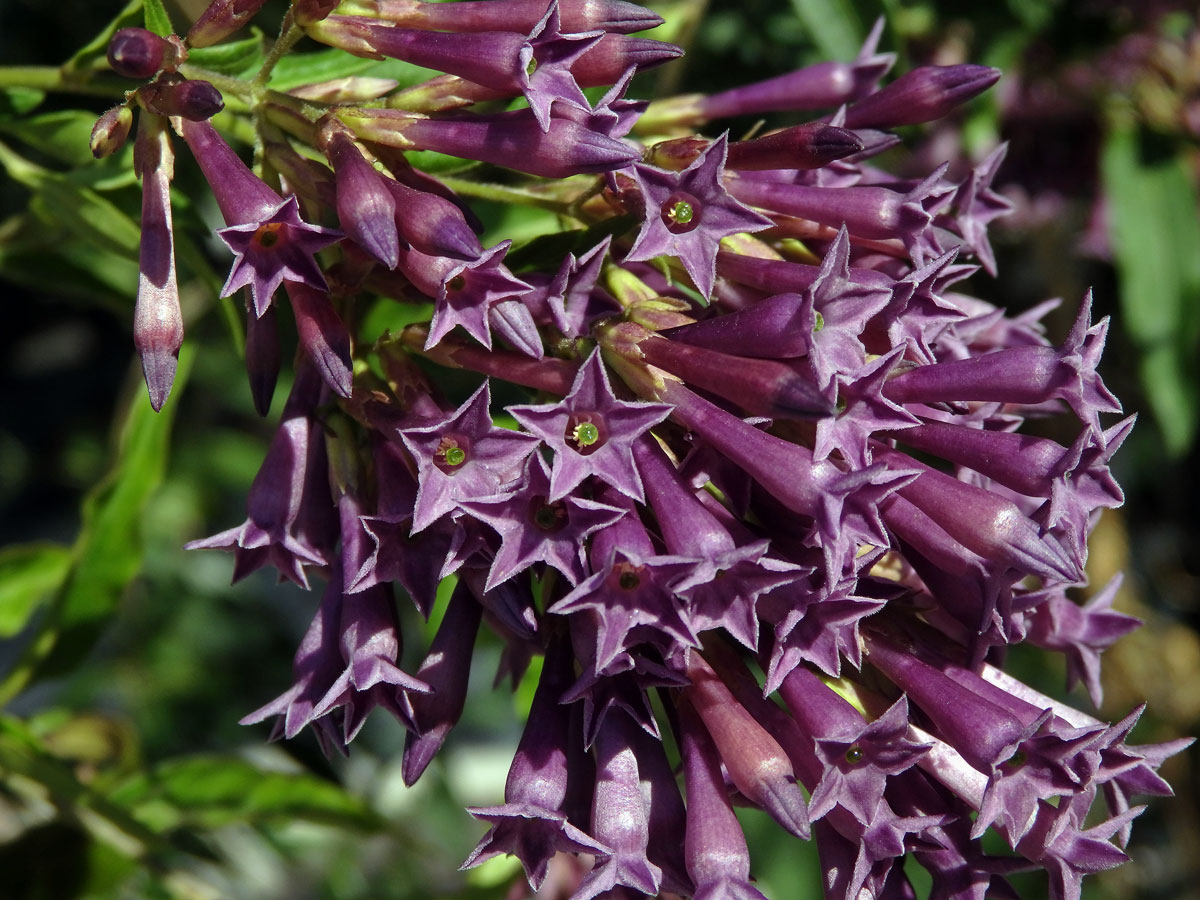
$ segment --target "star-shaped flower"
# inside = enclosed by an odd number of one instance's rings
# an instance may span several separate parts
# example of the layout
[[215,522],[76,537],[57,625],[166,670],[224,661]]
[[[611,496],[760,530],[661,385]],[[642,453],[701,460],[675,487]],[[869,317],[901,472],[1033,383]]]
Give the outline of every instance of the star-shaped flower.
[[442,516],[454,510],[460,501],[490,497],[500,492],[519,478],[524,461],[538,442],[537,437],[494,426],[488,410],[490,399],[489,383],[485,382],[464,404],[443,421],[431,425],[399,429],[400,436],[417,462],[419,485],[413,513],[412,533],[420,532]]
[[547,297],[548,306],[555,323],[565,336],[572,338],[586,336],[591,322],[600,317],[620,311],[620,305],[606,292],[594,289],[612,238],[606,236],[600,243],[576,257],[569,253],[564,261],[554,284],[562,286]]
[[862,824],[869,825],[883,796],[888,778],[909,769],[930,747],[907,738],[908,720],[907,700],[902,696],[886,713],[869,723],[842,722],[831,728],[828,734],[816,736],[816,754],[825,767],[820,782],[814,790],[810,802],[810,816],[818,818],[837,805],[847,810]]
[[403,691],[428,693],[429,687],[396,666],[401,643],[389,588],[383,584],[357,593],[344,595],[338,625],[340,646],[345,667],[312,711],[313,718],[319,718],[340,707],[345,707],[343,740],[347,745],[357,735],[370,711],[381,705],[409,725],[407,712],[399,702]]
[[522,91],[543,131],[548,131],[551,106],[555,101],[563,101],[587,109],[589,103],[571,72],[571,64],[599,41],[605,32],[600,30],[564,34],[560,28],[559,0],[551,0],[545,14],[529,33],[519,52],[520,70],[518,80]]
[[1139,626],[1140,620],[1110,608],[1123,580],[1119,571],[1108,584],[1081,606],[1071,601],[1060,588],[1053,590],[1045,601],[1037,605],[1028,618],[1028,641],[1038,647],[1061,652],[1066,656],[1068,689],[1082,680],[1094,705],[1100,706],[1103,695],[1100,677],[1100,654],[1119,639]]
[[690,625],[696,634],[722,627],[749,649],[757,649],[759,623],[756,607],[759,595],[808,575],[811,569],[766,556],[769,541],[764,539],[743,546],[713,550],[700,559],[693,575],[677,587],[681,595],[688,600]]
[[727,132],[712,143],[682,172],[673,172],[641,163],[634,163],[633,173],[645,205],[645,220],[626,261],[645,261],[661,255],[675,256],[680,260],[698,290],[707,298],[712,292],[715,276],[715,261],[720,240],[734,234],[764,230],[773,224],[771,220],[734,199],[725,188],[721,179],[727,153]]
[[615,397],[599,352],[595,350],[580,369],[568,395],[560,403],[541,406],[512,406],[508,410],[524,427],[547,443],[555,452],[550,482],[550,502],[560,500],[588,476],[594,475],[626,495],[638,501],[643,499],[642,483],[633,460],[632,444],[643,433],[666,418],[672,408],[664,404],[622,401]]
[[295,281],[323,291],[328,286],[313,255],[341,238],[340,232],[306,223],[300,218],[296,197],[289,196],[259,220],[218,229],[217,234],[237,256],[220,296],[225,297],[246,286],[250,286],[256,315],[264,315],[275,291],[284,280]]
[[665,659],[680,646],[698,646],[698,641],[684,615],[683,604],[672,588],[691,573],[695,561],[685,557],[645,555],[635,550],[619,549],[588,578],[550,608],[549,612],[563,616],[591,609],[598,617],[593,671],[607,676],[611,664],[628,648],[644,642],[656,647]]
[[835,377],[838,387],[837,415],[818,418],[813,453],[816,460],[824,460],[835,448],[855,467],[866,467],[871,461],[867,440],[873,432],[908,428],[919,424],[920,420],[882,395],[883,384],[905,350],[897,346],[890,352],[865,365],[849,376],[840,374]]
[[475,260],[467,261],[431,256],[412,248],[400,250],[398,267],[414,286],[436,302],[425,349],[433,347],[456,325],[461,325],[466,332],[490,349],[492,341],[489,325],[489,313],[496,304],[519,296],[531,290],[531,286],[510,273],[502,261],[512,241],[503,241],[481,253]]
[[493,561],[485,588],[487,592],[537,562],[544,562],[556,568],[574,587],[584,576],[585,540],[595,531],[611,524],[626,513],[622,509],[568,495],[557,501],[549,502],[550,480],[547,465],[540,455],[534,455],[527,461],[524,485],[513,493],[460,503],[469,514],[487,523],[501,536],[502,544]]
[[1011,214],[1014,207],[1010,201],[992,188],[996,174],[1006,155],[1008,146],[1006,142],[997,147],[968,177],[956,190],[951,203],[957,226],[965,242],[973,251],[989,274],[996,275],[996,259],[987,235],[988,224],[994,219]]

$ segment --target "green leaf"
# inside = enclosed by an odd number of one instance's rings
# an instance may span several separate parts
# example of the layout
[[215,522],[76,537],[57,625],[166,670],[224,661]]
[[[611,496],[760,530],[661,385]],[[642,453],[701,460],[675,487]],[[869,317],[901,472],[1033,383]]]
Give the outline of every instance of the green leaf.
[[0,549],[0,637],[10,637],[18,633],[26,624],[33,613],[62,583],[67,574],[71,554],[65,546],[49,543],[33,543]]
[[315,52],[291,54],[282,58],[272,72],[270,85],[274,90],[286,91],[301,85],[312,84],[355,75],[395,79],[401,87],[411,86],[433,77],[439,72],[394,59],[379,61],[357,57],[335,48]]
[[82,510],[82,530],[73,550],[75,562],[55,600],[48,627],[47,646],[41,651],[46,658],[28,663],[32,674],[47,675],[71,669],[90,649],[106,625],[128,585],[142,567],[141,517],[146,504],[161,481],[166,461],[173,415],[194,354],[186,346],[181,354],[173,395],[161,413],[154,413],[142,389],[133,393],[123,419],[123,425],[113,467],[102,481],[85,497]]
[[62,819],[80,824],[95,839],[112,847],[125,856],[140,857],[151,851],[166,850],[166,844],[119,805],[79,780],[68,763],[53,756],[19,719],[4,714],[0,719],[0,772],[4,772],[6,792],[18,794],[28,794],[40,803],[51,802]]
[[241,40],[203,48],[191,49],[188,56],[189,64],[211,71],[237,77],[243,77],[254,73],[261,67],[265,57],[263,51],[263,34],[255,27],[252,37]]
[[145,25],[146,29],[160,36],[165,37],[173,33],[173,28],[168,14],[161,0],[143,0]]
[[377,61],[356,57],[334,47],[324,50],[307,53],[292,53],[280,59],[272,72],[270,86],[276,90],[285,91],[304,84],[317,83],[348,76],[362,74],[377,65]]
[[96,120],[95,113],[79,110],[62,110],[29,117],[10,120],[0,119],[0,132],[17,138],[53,158],[70,166],[82,166],[94,162],[89,143],[91,132]]
[[862,43],[863,31],[855,10],[849,0],[790,0],[796,14],[811,34],[813,41],[827,59],[847,61],[854,59]]
[[140,240],[140,229],[137,223],[113,203],[94,191],[66,177],[55,174],[45,174],[30,204],[30,209],[47,223],[61,226],[69,233],[102,249],[136,259]]
[[215,828],[232,823],[305,820],[355,828],[371,829],[380,825],[377,817],[362,800],[349,794],[338,785],[312,775],[264,770],[243,759],[231,756],[196,756],[168,761],[149,773],[141,773],[116,788],[111,796],[156,830],[186,826]]
[[1111,237],[1119,276],[1122,325],[1140,354],[1139,369],[1143,386],[1170,455],[1180,456],[1194,440],[1200,415],[1200,368],[1195,349],[1200,342],[1200,223],[1196,182],[1183,155],[1172,147],[1156,147],[1131,124],[1117,123],[1108,136],[1102,152],[1102,172],[1110,209]]
[[0,116],[17,116],[26,115],[38,106],[46,96],[44,91],[20,87],[0,88]]

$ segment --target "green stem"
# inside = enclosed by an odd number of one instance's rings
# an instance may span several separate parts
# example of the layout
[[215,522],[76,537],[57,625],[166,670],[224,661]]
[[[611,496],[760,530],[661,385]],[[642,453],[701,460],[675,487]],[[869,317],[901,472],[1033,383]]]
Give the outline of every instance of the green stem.
[[20,87],[44,91],[67,92],[114,98],[122,98],[131,85],[127,80],[101,74],[94,75],[69,72],[57,66],[0,66],[0,88],[11,88]]
[[439,175],[438,179],[456,193],[501,203],[528,206],[545,209],[563,215],[569,215],[572,206],[570,202],[546,196],[530,190],[489,183],[476,182],[451,176]]
[[254,86],[260,90],[266,87],[272,72],[277,63],[294,47],[305,34],[304,29],[294,23],[292,11],[290,7],[283,20],[280,35],[268,52],[265,60],[254,80]]

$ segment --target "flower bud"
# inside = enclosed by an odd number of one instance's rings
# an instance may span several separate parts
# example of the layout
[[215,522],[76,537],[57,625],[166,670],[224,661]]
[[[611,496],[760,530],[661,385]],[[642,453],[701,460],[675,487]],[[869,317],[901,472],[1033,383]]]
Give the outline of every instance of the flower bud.
[[132,111],[123,103],[108,110],[96,121],[91,133],[90,145],[93,156],[98,159],[106,157],[120,149],[124,144],[130,132],[133,121]]
[[107,59],[110,66],[118,75],[133,79],[147,79],[154,75],[161,67],[170,45],[167,40],[143,28],[131,27],[118,30],[110,40],[107,52]]
[[209,82],[201,80],[161,79],[142,91],[143,102],[150,111],[163,116],[179,116],[192,121],[205,121],[223,109],[224,103],[220,92]]
[[298,26],[304,27],[327,18],[338,6],[341,0],[294,0],[292,7],[294,20]]
[[214,0],[193,25],[186,36],[187,43],[193,47],[202,48],[218,43],[231,35],[249,22],[264,4],[266,0]]

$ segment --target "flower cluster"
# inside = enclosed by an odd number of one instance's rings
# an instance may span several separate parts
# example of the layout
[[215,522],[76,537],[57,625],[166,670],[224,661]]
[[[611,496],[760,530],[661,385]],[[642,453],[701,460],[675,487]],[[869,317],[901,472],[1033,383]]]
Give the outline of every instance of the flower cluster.
[[[732,801],[760,807],[796,838],[817,842],[827,898],[910,897],[903,861],[910,857],[933,874],[933,897],[1011,896],[1007,872],[1044,868],[1055,898],[1078,898],[1082,876],[1123,862],[1135,795],[1171,792],[1155,770],[1184,744],[1127,745],[1140,709],[1113,725],[1045,697],[993,665],[1020,641],[1066,654],[1069,674],[1099,700],[1098,654],[1138,623],[1109,609],[1115,584],[1080,606],[1068,592],[1083,584],[1088,532],[1098,512],[1123,502],[1107,465],[1133,425],[1096,373],[1108,322],[1093,323],[1087,297],[1061,343],[1048,339],[1039,320],[1052,303],[1017,318],[956,288],[972,272],[995,269],[986,226],[1009,207],[991,187],[1003,147],[956,181],[945,164],[918,182],[895,177],[871,162],[899,141],[888,129],[936,120],[994,83],[1000,73],[981,66],[920,67],[881,86],[894,57],[877,51],[878,25],[858,56],[714,94],[639,101],[625,95],[634,74],[681,55],[677,46],[632,34],[659,24],[657,15],[623,0],[293,2],[279,47],[303,35],[361,57],[398,59],[444,73],[408,88],[355,77],[280,93],[254,85],[262,178],[248,167],[208,120],[221,99],[178,72],[189,48],[222,41],[262,4],[216,0],[184,40],[128,30],[115,36],[109,59],[120,74],[152,80],[97,125],[97,152],[116,146],[133,105],[142,107],[136,156],[145,196],[136,337],[154,407],[167,400],[181,335],[170,232],[171,132],[181,137],[214,192],[233,260],[223,292],[245,294],[248,371],[257,408],[268,410],[281,360],[274,316],[282,286],[300,335],[295,380],[241,525],[191,546],[232,550],[235,580],[267,565],[303,588],[319,572],[327,586],[294,661],[294,684],[243,722],[273,721],[276,738],[312,728],[327,751],[344,751],[377,705],[408,728],[402,775],[416,782],[463,711],[475,638],[483,622],[506,643],[502,669],[516,681],[542,656],[536,696],[499,805],[470,811],[491,827],[465,865],[512,853],[537,890],[556,852],[585,855],[573,898],[673,894],[702,898],[760,898]],[[510,241],[483,247],[471,192],[549,207],[571,225],[551,265],[509,262]],[[428,617],[448,577],[456,584],[424,662],[404,672],[394,584]],[[509,169],[504,188],[461,177],[451,187],[408,163],[416,149]],[[365,306],[378,303],[426,304],[428,318],[364,347],[354,329]],[[744,140],[732,140],[721,119],[782,111],[823,117]],[[438,364],[481,374],[478,389],[457,406],[430,379]],[[1069,416],[1079,436],[1068,446],[1020,430],[1028,417]],[[529,389],[531,402],[507,407],[517,429],[493,421],[491,387],[499,381]],[[979,840],[991,828],[1013,851],[993,856]]]

